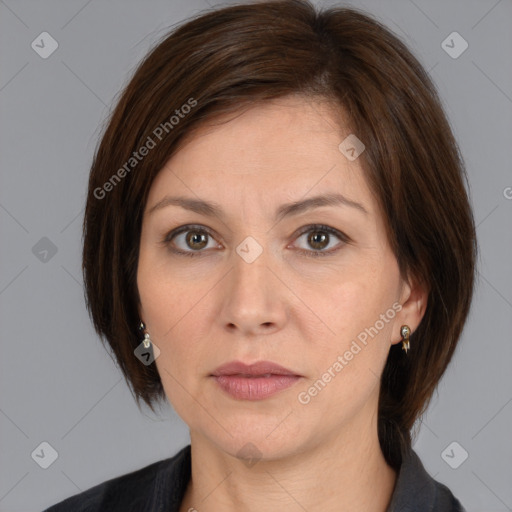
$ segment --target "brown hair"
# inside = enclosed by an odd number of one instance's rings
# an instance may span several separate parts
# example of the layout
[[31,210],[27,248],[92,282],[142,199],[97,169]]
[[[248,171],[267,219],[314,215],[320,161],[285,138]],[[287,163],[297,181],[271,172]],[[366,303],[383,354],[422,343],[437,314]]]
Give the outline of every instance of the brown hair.
[[359,158],[368,182],[384,214],[389,240],[403,276],[412,275],[429,288],[427,310],[418,328],[411,336],[412,349],[406,356],[399,344],[391,347],[381,380],[378,419],[380,445],[389,464],[397,470],[401,461],[401,453],[411,445],[410,431],[416,419],[423,413],[454,352],[468,314],[472,297],[477,249],[474,222],[466,190],[467,182],[463,161],[434,86],[428,74],[403,43],[377,20],[355,8],[333,8],[317,11],[308,0],[277,0],[230,6],[198,15],[168,34],[145,57],[122,92],[95,153],[91,169],[83,229],[83,271],[87,306],[97,333],[108,342],[140,409],[140,398],[153,410],[153,403],[166,398],[155,363],[145,366],[133,355],[142,338],[138,328],[139,297],[136,282],[141,223],[149,189],[155,177],[184,140],[205,121],[267,100],[293,94],[330,100],[344,115],[345,124],[367,147]]

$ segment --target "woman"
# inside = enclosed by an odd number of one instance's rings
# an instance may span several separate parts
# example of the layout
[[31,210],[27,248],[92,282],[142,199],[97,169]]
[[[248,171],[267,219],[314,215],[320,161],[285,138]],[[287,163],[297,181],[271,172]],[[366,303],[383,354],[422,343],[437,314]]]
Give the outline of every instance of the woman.
[[356,9],[334,8],[318,12],[306,1],[286,0],[230,6],[199,16],[170,33],[141,63],[114,109],[92,164],[84,223],[83,272],[89,311],[98,334],[109,343],[139,406],[167,399],[190,428],[191,444],[169,458],[98,485],[51,507],[48,511],[232,511],[458,511],[465,510],[447,487],[429,477],[412,447],[410,431],[426,407],[455,350],[470,307],[473,288],[476,240],[463,163],[432,81],[408,49],[380,23]]

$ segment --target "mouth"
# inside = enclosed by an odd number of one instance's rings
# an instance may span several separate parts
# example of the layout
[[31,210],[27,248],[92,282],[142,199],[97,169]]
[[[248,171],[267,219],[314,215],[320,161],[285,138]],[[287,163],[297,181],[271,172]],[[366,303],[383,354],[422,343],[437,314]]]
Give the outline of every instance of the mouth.
[[237,361],[232,361],[217,368],[212,374],[212,376],[238,376],[250,378],[253,377],[266,377],[266,378],[277,375],[284,376],[302,376],[295,372],[276,363],[269,361],[261,361],[251,364],[247,364]]
[[280,391],[288,388],[293,385],[303,377],[294,372],[275,363],[267,361],[262,361],[249,365],[236,361],[223,365],[210,375],[216,382],[220,388],[232,398],[239,400],[260,400],[271,397]]

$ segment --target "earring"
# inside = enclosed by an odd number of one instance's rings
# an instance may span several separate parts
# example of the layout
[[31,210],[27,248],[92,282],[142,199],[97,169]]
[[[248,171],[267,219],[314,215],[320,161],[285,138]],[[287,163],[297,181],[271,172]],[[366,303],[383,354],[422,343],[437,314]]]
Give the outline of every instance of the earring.
[[149,348],[151,345],[151,341],[149,333],[146,332],[144,323],[141,321],[139,325],[139,330],[144,331],[144,337],[143,344],[145,348]]
[[409,338],[411,331],[409,326],[407,325],[402,325],[401,327],[402,345],[402,349],[405,350],[405,351],[407,355],[407,352],[410,348],[410,343]]

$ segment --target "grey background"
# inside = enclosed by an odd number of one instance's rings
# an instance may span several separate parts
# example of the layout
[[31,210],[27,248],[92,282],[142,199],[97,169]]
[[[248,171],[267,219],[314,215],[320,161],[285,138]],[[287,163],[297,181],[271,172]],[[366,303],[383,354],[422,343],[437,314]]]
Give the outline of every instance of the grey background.
[[[149,411],[141,415],[120,373],[94,333],[84,305],[80,268],[81,224],[89,168],[102,123],[115,96],[152,44],[173,25],[200,11],[219,4],[213,0],[89,1],[0,1],[0,217],[2,249],[0,268],[1,384],[0,411],[0,512],[37,511],[101,482],[168,457],[189,442],[187,427],[169,406],[156,416]],[[448,486],[470,512],[500,512],[512,509],[512,375],[512,276],[510,260],[512,249],[512,183],[512,1],[361,0],[337,4],[356,5],[377,16],[407,43],[435,80],[467,164],[480,246],[479,277],[472,311],[454,360],[419,427],[414,446],[431,475]],[[43,30],[57,39],[59,47],[48,59],[42,59],[30,45]],[[452,31],[458,31],[470,46],[457,60],[450,57],[440,45]],[[30,456],[44,440],[58,452],[57,460],[44,470]],[[455,440],[470,456],[456,469],[452,469],[440,454]],[[42,237],[48,237],[58,250],[54,255],[37,252]],[[451,459],[461,458],[461,449],[456,446]]]

